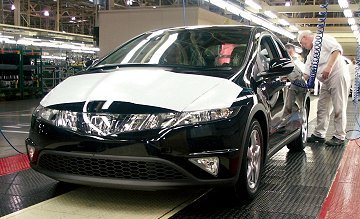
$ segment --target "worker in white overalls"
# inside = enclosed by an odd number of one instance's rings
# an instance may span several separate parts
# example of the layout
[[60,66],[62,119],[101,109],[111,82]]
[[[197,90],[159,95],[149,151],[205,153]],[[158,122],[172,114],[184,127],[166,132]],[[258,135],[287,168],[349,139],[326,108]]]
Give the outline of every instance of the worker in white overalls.
[[[321,51],[316,78],[322,83],[319,96],[317,110],[317,124],[313,134],[306,140],[309,142],[316,142],[325,143],[330,146],[343,146],[346,134],[346,112],[350,83],[350,79],[348,67],[342,56],[343,51],[341,46],[334,37],[324,35],[322,39]],[[311,68],[314,51],[315,35],[310,31],[301,31],[298,36],[298,41],[303,48],[310,50],[310,52],[305,63],[305,80],[310,77]],[[331,111],[334,110],[334,127],[335,131],[332,138],[325,142],[325,137],[329,124]]]

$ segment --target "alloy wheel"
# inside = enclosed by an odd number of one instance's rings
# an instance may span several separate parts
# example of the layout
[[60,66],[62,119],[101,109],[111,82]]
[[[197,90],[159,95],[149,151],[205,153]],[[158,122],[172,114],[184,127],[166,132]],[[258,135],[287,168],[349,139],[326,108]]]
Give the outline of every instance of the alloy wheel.
[[260,174],[261,162],[261,141],[259,131],[255,129],[256,130],[252,130],[250,137],[250,146],[248,147],[247,154],[247,180],[249,188],[254,189],[256,186],[259,179]]

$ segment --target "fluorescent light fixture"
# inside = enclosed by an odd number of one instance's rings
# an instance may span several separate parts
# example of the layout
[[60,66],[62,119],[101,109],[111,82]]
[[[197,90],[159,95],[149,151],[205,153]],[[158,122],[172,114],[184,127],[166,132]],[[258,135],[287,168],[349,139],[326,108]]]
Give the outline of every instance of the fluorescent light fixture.
[[37,38],[33,38],[23,37],[25,38],[21,38],[23,39],[31,41],[42,41],[42,40]]
[[42,55],[44,56],[40,56],[44,59],[55,59],[62,60],[66,60],[66,57],[58,56],[50,56]]
[[72,50],[72,52],[81,53],[85,53],[94,54],[95,52],[94,51],[90,51],[78,50]]
[[355,36],[358,40],[359,41],[360,40],[359,33],[360,35],[359,30],[356,30],[354,31],[353,32]]
[[276,17],[278,16],[271,11],[264,11],[264,14],[268,17],[274,19],[278,18]]
[[356,22],[354,18],[348,18],[348,24],[351,25],[355,25]]
[[352,11],[349,9],[345,9],[343,12],[345,17],[350,18],[352,17]]
[[290,7],[291,5],[292,4],[288,1],[286,1],[285,4],[286,7]]
[[257,3],[251,0],[245,0],[245,4],[246,4],[251,7],[258,10],[262,9],[262,7]]
[[290,25],[289,22],[283,19],[279,19],[278,22],[280,24],[284,26],[289,26]]
[[346,0],[338,0],[338,3],[341,8],[348,8],[349,6],[348,1]]
[[351,25],[352,32],[353,31],[354,31],[358,30],[358,26],[356,25]]
[[13,39],[14,37],[15,36],[2,35],[0,32],[0,37],[3,38]]
[[126,5],[131,6],[133,3],[133,1],[131,0],[127,0],[126,3]]
[[296,35],[284,29],[274,25],[274,24],[264,19],[260,18],[255,15],[248,12],[239,6],[224,0],[204,0],[220,8],[225,9],[230,12],[234,14],[242,17],[250,21],[269,29],[270,30],[274,32],[276,32],[291,39],[295,39]]
[[291,25],[290,24],[289,29],[294,32],[300,31],[299,30],[299,28],[295,27],[297,26]]
[[32,45],[33,43],[33,41],[25,39],[19,39],[18,41],[17,39],[17,44],[28,46],[28,45]]
[[17,43],[16,40],[14,40],[7,38],[0,37],[0,44],[2,42],[8,44],[16,44]]
[[76,45],[83,46],[85,44],[81,43],[71,42],[71,44]]

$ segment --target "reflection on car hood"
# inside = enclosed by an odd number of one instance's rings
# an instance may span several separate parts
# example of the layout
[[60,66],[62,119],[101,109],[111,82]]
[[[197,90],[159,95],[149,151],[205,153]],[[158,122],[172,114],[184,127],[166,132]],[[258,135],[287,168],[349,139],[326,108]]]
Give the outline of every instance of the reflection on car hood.
[[112,102],[119,101],[151,106],[159,107],[177,111],[187,111],[229,107],[243,89],[229,80],[215,77],[189,74],[174,73],[160,68],[155,69],[141,68],[124,68],[108,73],[96,73],[73,76],[68,78],[53,89],[44,97],[40,104],[45,107],[58,104],[82,102],[97,101],[106,101],[109,106]]

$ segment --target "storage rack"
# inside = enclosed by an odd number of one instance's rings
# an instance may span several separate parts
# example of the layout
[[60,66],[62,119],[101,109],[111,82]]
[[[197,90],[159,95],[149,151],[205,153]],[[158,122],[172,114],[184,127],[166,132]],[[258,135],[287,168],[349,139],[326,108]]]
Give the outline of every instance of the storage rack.
[[87,58],[96,59],[92,56],[85,56],[82,54],[75,54],[66,52],[66,59],[62,60],[51,59],[49,56],[46,60],[43,60],[42,67],[42,75],[43,89],[44,93],[48,92],[56,86],[62,81],[71,76],[72,76],[81,71],[84,70],[84,65],[83,63]]
[[4,99],[8,100],[15,99],[22,99],[31,96],[43,96],[42,77],[42,59],[41,61],[42,50],[32,50],[20,48],[13,49],[9,48],[2,48],[0,51],[0,99]]

